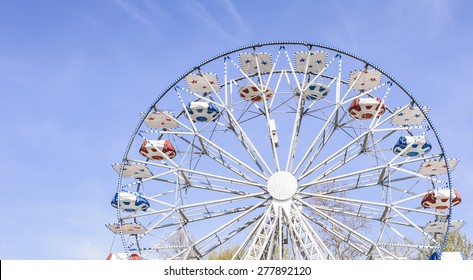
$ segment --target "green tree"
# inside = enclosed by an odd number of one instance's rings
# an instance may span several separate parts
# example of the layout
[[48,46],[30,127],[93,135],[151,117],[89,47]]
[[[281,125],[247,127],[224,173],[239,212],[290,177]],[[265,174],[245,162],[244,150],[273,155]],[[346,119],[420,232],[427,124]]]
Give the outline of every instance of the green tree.
[[471,260],[473,259],[473,244],[465,234],[462,234],[458,232],[453,232],[455,233],[449,233],[449,235],[446,246],[444,250],[446,252],[461,252],[464,256],[466,259]]
[[211,260],[231,260],[239,248],[238,246],[234,246],[234,247],[225,248],[218,251],[214,251],[209,254],[208,259]]

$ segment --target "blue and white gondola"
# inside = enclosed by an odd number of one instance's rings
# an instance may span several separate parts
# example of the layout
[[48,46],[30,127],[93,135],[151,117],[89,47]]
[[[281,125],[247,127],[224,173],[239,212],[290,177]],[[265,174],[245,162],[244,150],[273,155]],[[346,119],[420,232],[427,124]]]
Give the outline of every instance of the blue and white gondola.
[[403,156],[412,157],[421,156],[431,151],[432,147],[431,143],[424,137],[426,136],[401,136],[393,148],[393,152],[398,155]]
[[149,201],[140,194],[139,193],[135,193],[123,191],[122,192],[116,193],[114,197],[111,202],[111,205],[116,208],[118,207],[122,211],[128,212],[145,211],[150,207]]
[[217,107],[211,103],[199,101],[193,101],[195,102],[191,102],[187,108],[187,110],[191,118],[194,122],[209,122],[215,120],[218,116],[220,112],[219,111]]

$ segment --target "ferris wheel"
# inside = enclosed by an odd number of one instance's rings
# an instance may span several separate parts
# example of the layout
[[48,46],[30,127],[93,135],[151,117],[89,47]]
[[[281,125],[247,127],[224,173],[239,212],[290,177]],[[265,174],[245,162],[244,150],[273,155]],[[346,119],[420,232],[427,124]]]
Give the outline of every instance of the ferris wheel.
[[384,71],[358,56],[327,46],[302,42],[270,42],[242,47],[216,56],[192,68],[174,82],[158,96],[141,118],[128,143],[122,162],[112,165],[119,175],[117,190],[111,205],[117,208],[117,222],[105,225],[122,241],[124,257],[135,259],[209,259],[226,250],[231,252],[232,259],[386,259],[425,258],[444,249],[448,233],[459,229],[465,222],[452,219],[452,208],[462,201],[458,192],[452,188],[451,173],[458,161],[446,157],[445,150],[428,115],[429,108],[420,105],[408,91]]

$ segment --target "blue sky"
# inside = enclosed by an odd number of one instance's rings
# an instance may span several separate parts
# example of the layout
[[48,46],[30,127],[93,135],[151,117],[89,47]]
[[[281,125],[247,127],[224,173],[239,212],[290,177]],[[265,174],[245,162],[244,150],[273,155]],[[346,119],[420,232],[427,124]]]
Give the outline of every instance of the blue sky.
[[473,8],[471,1],[424,0],[370,1],[317,1],[303,0],[281,1],[182,1],[141,1],[119,0],[85,1],[0,1],[0,105],[1,127],[0,142],[2,183],[0,189],[0,209],[3,215],[0,231],[0,259],[103,259],[108,253],[113,237],[103,224],[115,221],[115,209],[110,206],[117,182],[117,176],[110,164],[120,161],[139,116],[168,85],[195,65],[219,53],[251,43],[281,40],[295,40],[326,44],[357,54],[381,68],[399,81],[424,105],[431,109],[429,114],[439,133],[449,157],[460,158],[460,163],[453,173],[454,183],[464,201],[455,208],[454,218],[468,221],[461,231],[473,239],[473,213],[470,206],[473,200],[473,161],[471,113],[473,98],[469,82],[473,80],[473,20],[470,13]]

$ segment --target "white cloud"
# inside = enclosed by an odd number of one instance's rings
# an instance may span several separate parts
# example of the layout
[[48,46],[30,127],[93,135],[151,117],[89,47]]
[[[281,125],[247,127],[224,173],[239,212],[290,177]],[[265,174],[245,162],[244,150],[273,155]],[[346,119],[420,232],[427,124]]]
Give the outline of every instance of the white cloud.
[[348,19],[344,11],[344,10],[337,1],[333,0],[332,0],[332,4],[335,8],[346,30],[349,37],[349,41],[351,42],[352,47],[346,49],[349,49],[356,53],[358,52],[357,45],[357,40],[355,34],[354,25],[355,21]]
[[226,9],[229,13],[233,19],[233,20],[237,25],[237,30],[241,31],[240,32],[240,35],[242,35],[250,33],[250,29],[243,18],[239,12],[233,4],[234,3],[230,0],[225,0],[223,2]]
[[[201,29],[197,32],[200,34],[204,34],[209,32],[213,32],[212,38],[218,39],[222,39],[230,41],[238,41],[241,45],[241,40],[236,39],[239,37],[246,37],[247,33],[249,32],[247,27],[237,10],[232,3],[225,1],[224,6],[225,10],[230,14],[230,20],[236,24],[230,24],[227,20],[227,16],[225,21],[220,22],[215,15],[218,10],[214,7],[210,9],[209,5],[201,3],[197,1],[186,1],[182,6],[186,16],[190,16],[197,19],[200,24],[204,26],[204,30]],[[192,25],[191,30],[199,29],[199,27]]]
[[115,3],[119,5],[127,14],[127,15],[150,28],[154,30],[156,28],[155,27],[151,21],[135,6],[131,3],[125,0],[115,0]]

